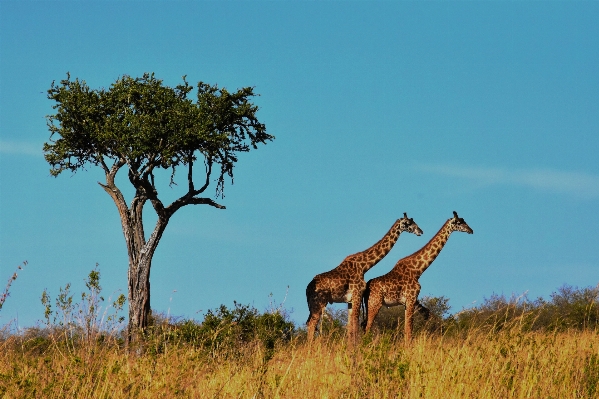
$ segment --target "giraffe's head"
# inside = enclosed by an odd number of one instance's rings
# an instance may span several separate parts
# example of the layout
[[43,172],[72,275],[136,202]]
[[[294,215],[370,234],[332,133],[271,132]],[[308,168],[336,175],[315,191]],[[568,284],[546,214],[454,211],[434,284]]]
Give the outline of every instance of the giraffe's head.
[[457,211],[453,211],[454,216],[453,218],[449,220],[451,231],[456,231],[465,232],[469,234],[473,234],[473,231],[468,225],[463,218],[458,217]]
[[414,221],[412,218],[408,218],[406,213],[404,211],[404,216],[400,221],[400,232],[401,232],[405,231],[419,236],[424,233]]

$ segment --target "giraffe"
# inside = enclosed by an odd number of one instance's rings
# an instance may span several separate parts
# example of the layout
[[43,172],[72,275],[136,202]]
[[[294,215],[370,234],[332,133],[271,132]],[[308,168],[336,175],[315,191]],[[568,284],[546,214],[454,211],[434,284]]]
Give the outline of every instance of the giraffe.
[[366,332],[370,331],[374,320],[383,304],[388,306],[405,305],[405,331],[404,335],[406,343],[410,343],[412,332],[414,311],[420,311],[427,319],[430,313],[426,308],[419,303],[418,296],[421,288],[418,279],[437,257],[447,241],[452,232],[457,231],[473,234],[473,230],[466,223],[463,218],[459,218],[454,210],[454,217],[447,220],[435,236],[422,248],[413,254],[399,260],[390,272],[382,276],[369,280],[363,295],[363,304],[365,308],[363,326]]
[[340,265],[329,271],[315,276],[306,288],[306,294],[310,315],[307,321],[308,340],[312,341],[317,326],[327,303],[348,303],[348,337],[352,343],[357,335],[359,313],[362,294],[366,286],[364,274],[381,260],[392,248],[398,239],[401,232],[406,231],[420,236],[422,231],[415,222],[404,213],[404,217],[397,220],[383,238],[367,250],[346,257]]

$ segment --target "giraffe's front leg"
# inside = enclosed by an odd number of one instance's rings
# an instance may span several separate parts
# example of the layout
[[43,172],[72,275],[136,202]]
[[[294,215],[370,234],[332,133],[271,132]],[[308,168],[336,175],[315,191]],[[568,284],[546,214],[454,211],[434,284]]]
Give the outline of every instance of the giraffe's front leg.
[[348,322],[347,329],[348,337],[351,343],[355,343],[358,335],[359,329],[359,319],[361,299],[361,294],[355,292],[352,296],[352,300],[348,304]]
[[353,302],[349,302],[348,305],[348,314],[347,331],[347,335],[350,342],[353,342],[355,338],[355,332],[353,318],[354,318],[355,308]]

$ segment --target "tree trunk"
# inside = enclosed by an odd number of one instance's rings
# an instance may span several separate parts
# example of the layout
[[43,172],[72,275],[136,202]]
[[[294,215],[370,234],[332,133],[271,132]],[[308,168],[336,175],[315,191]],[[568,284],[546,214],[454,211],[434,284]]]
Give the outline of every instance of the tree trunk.
[[150,283],[149,279],[150,275],[151,259],[141,259],[135,264],[129,264],[128,275],[128,284],[129,318],[127,330],[127,342],[136,341],[137,332],[142,332],[148,325],[151,310],[150,303]]
[[99,183],[115,202],[118,210],[129,257],[128,282],[129,320],[127,330],[127,344],[138,340],[139,334],[143,332],[148,325],[151,310],[150,303],[150,271],[152,258],[162,235],[169,221],[167,214],[161,214],[151,235],[146,242],[143,224],[143,208],[147,199],[142,193],[138,192],[132,201],[130,209],[128,208],[123,196],[114,183],[114,176],[117,169],[113,168],[112,172],[107,174],[107,181],[106,185]]
[[[129,318],[127,340],[128,343],[138,340],[138,334],[143,332],[148,325],[151,313],[150,300],[150,272],[153,255],[168,222],[168,219],[159,218],[154,230],[148,241],[139,249],[126,240],[130,257],[130,261],[128,273],[128,289],[129,311]],[[140,233],[137,229],[144,228],[135,225],[133,233]],[[138,218],[141,225],[141,217]]]
[[[189,192],[165,208],[158,198],[157,193],[152,183],[144,180],[151,171],[151,167],[141,179],[137,173],[129,169],[129,179],[136,189],[136,193],[129,207],[125,201],[124,197],[114,182],[115,177],[119,169],[126,164],[125,159],[120,159],[110,168],[100,159],[106,174],[106,184],[98,183],[110,195],[117,207],[129,257],[128,282],[129,320],[127,331],[127,344],[138,340],[139,336],[148,326],[151,311],[150,302],[150,273],[152,258],[171,216],[183,206],[191,204],[206,204],[221,209],[226,208],[208,198],[199,198],[194,196],[201,194],[208,185],[211,168],[211,161],[207,167],[206,182],[202,188],[195,190],[192,178],[192,163],[190,159],[188,176],[189,186]],[[151,235],[146,242],[143,223],[143,208],[147,201],[150,201],[159,218]]]

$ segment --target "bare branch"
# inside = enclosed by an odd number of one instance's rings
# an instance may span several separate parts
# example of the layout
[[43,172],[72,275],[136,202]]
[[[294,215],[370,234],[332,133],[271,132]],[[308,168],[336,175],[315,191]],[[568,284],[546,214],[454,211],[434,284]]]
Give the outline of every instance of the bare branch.
[[189,192],[191,193],[195,191],[194,189],[193,176],[192,172],[193,168],[193,159],[191,155],[189,158],[188,179]]
[[164,218],[169,219],[172,214],[168,212],[167,213],[167,208],[165,208],[161,200],[159,200],[157,196],[153,198],[149,198],[159,218]]
[[[158,197],[158,192],[154,184],[154,177],[152,173],[148,176],[137,179],[135,185],[138,191],[142,192],[145,198],[150,200],[154,209],[159,217],[170,217],[170,215],[167,216],[165,212],[165,208],[162,202]],[[149,182],[149,177],[153,181]]]
[[107,166],[103,159],[101,163],[106,175],[106,184],[97,183],[104,188],[111,197],[117,202],[119,195],[124,203],[124,198],[119,190],[114,183],[115,176],[120,168],[126,163],[124,159],[121,158],[115,162],[109,170]]
[[226,209],[226,207],[217,203],[211,199],[209,198],[197,198],[193,197],[188,203],[189,204],[194,204],[192,205],[201,204],[205,204],[210,205],[219,209]]
[[215,207],[219,209],[226,209],[226,207],[217,203],[209,198],[202,198],[194,197],[188,193],[187,195],[183,196],[176,200],[164,209],[165,214],[169,217],[182,207],[188,205],[195,205],[202,204],[209,205]]
[[212,167],[213,161],[212,163],[212,158],[206,157],[205,165],[206,167],[206,180],[203,186],[192,195],[196,195],[204,192],[208,186],[209,185],[209,181],[212,171]]
[[106,174],[109,174],[110,172],[110,171],[101,154],[99,154],[96,159],[103,169]]
[[141,173],[141,178],[143,179],[152,174],[155,167],[157,166],[158,162],[156,162],[157,156],[156,154],[153,154],[148,160],[146,165],[144,169]]

